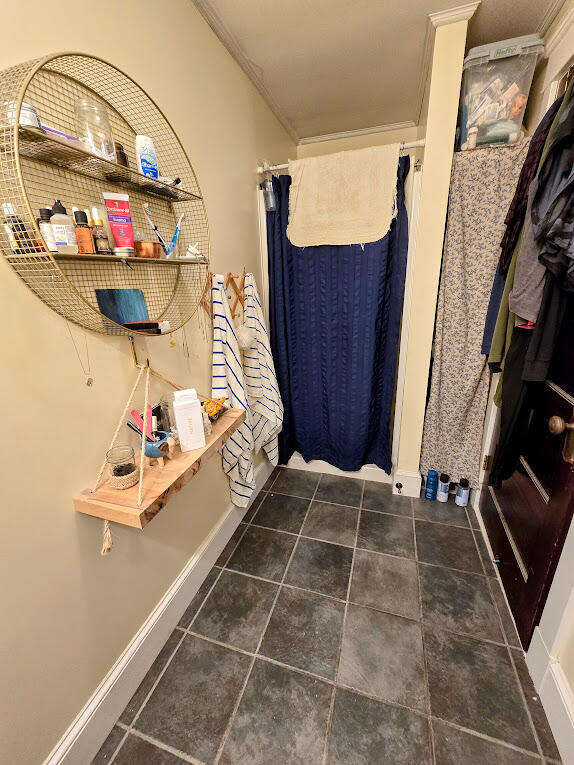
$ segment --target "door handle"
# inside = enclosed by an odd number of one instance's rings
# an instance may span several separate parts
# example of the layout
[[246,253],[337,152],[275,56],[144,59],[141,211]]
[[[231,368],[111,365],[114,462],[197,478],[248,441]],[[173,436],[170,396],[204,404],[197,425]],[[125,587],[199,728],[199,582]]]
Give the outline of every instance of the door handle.
[[574,422],[566,423],[562,417],[555,415],[550,418],[548,424],[549,431],[555,435],[560,435],[566,431],[566,436],[564,440],[564,444],[562,452],[563,460],[570,464],[574,464]]

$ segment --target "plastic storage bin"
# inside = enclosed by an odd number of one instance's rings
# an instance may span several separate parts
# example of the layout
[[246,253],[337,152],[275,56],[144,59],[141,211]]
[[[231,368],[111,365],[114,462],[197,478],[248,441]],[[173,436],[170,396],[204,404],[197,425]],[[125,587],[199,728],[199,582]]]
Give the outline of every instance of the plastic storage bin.
[[538,34],[534,34],[472,48],[463,63],[463,83],[460,113],[460,149],[465,150],[487,145],[511,143],[519,140],[522,121],[531,85],[537,58],[545,50],[542,41]]

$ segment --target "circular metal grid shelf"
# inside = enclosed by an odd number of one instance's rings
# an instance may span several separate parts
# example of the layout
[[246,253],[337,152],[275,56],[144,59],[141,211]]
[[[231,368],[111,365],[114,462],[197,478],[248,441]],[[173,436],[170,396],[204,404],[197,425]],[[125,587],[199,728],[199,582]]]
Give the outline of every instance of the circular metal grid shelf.
[[[12,251],[9,232],[0,227],[0,245],[5,259],[42,301],[68,320],[93,331],[118,335],[139,334],[118,324],[100,312],[96,297],[96,289],[142,289],[151,320],[169,320],[172,333],[186,323],[198,308],[209,270],[209,231],[205,207],[195,174],[183,147],[164,115],[150,97],[129,77],[109,63],[85,54],[61,53],[24,63],[3,71],[0,78],[0,203],[11,203],[28,231],[30,244]],[[36,223],[37,210],[60,198],[66,208],[103,208],[102,192],[128,192],[134,227],[155,238],[144,216],[141,203],[150,203],[153,219],[164,236],[170,236],[181,213],[186,212],[177,247],[178,255],[184,255],[188,246],[197,243],[207,262],[203,263],[92,255],[62,255],[49,253]],[[81,96],[106,106],[115,140],[121,142],[128,156],[130,169],[103,159],[37,129],[18,125],[22,102],[35,106],[41,123],[75,136],[74,105]],[[182,178],[177,189],[136,172],[135,137],[139,133],[153,138],[162,176]]]

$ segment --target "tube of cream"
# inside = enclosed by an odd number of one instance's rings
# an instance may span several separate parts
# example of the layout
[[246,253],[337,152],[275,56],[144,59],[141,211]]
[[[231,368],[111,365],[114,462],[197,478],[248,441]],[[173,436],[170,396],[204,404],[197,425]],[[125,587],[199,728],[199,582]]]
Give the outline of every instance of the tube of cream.
[[117,248],[134,248],[134,235],[128,194],[107,193],[103,193],[107,215],[110,226]]

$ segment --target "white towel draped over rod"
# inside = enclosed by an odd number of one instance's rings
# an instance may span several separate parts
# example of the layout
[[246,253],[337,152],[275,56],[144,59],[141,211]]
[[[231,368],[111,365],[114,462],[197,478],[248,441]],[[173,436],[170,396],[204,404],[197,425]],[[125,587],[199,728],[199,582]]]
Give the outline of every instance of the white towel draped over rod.
[[[425,138],[410,142],[404,142],[400,143],[400,151],[406,151],[411,149],[420,148],[425,146]],[[269,166],[266,162],[264,165],[257,168],[257,172],[261,174],[267,172],[271,172],[288,169],[288,164],[282,164]]]

